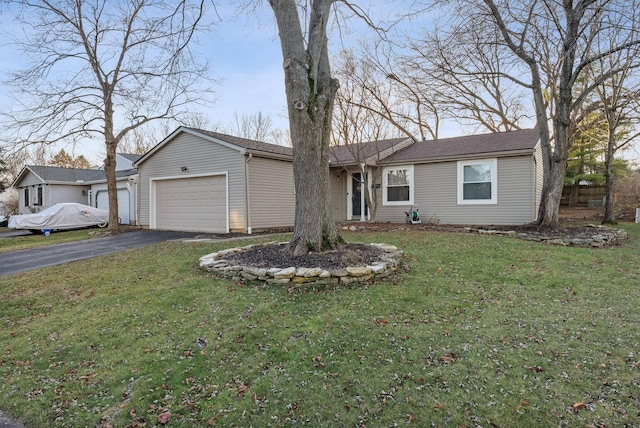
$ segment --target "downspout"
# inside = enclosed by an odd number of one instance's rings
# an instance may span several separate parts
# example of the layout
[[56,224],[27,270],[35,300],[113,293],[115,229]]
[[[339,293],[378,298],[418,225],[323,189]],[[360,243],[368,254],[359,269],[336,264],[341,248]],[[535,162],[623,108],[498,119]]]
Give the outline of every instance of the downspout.
[[250,194],[249,175],[249,171],[248,164],[252,159],[252,155],[253,154],[249,153],[245,162],[245,196],[246,216],[247,234],[252,234],[251,219],[251,215]]

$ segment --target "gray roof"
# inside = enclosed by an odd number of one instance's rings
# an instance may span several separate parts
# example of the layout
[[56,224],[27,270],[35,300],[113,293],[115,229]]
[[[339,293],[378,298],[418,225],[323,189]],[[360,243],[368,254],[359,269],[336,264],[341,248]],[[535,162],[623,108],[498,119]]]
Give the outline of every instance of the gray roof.
[[26,168],[27,168],[45,182],[65,182],[74,183],[80,181],[92,181],[103,180],[106,178],[104,170],[85,169],[67,168],[48,166],[27,165]]
[[[347,146],[331,146],[330,151],[330,161],[332,166],[339,165],[352,165],[360,162],[388,164],[425,162],[470,157],[477,157],[482,155],[493,156],[521,153],[533,153],[539,139],[539,132],[535,129],[458,137],[418,142],[413,143],[406,137],[361,143]],[[137,166],[170,140],[179,132],[187,132],[200,135],[214,139],[252,154],[288,159],[292,159],[293,151],[291,147],[278,145],[195,128],[181,127],[138,159],[133,165]],[[375,159],[379,153],[383,159]]]
[[141,158],[143,156],[139,154],[121,153],[119,153],[117,154],[127,159],[132,162],[134,162]]
[[375,141],[346,145],[330,146],[330,161],[332,165],[340,164],[341,165],[355,164],[361,162],[363,162],[368,158],[391,148],[407,140],[404,136],[403,138],[399,138]]
[[[67,168],[51,166],[26,165],[15,179],[11,185],[12,187],[17,185],[28,171],[39,177],[42,183],[51,184],[86,185],[91,183],[105,181],[106,177],[105,171],[101,169],[85,169]],[[137,169],[130,169],[126,170],[116,171],[116,179],[126,177],[137,174]]]
[[421,161],[432,161],[450,159],[458,159],[466,157],[477,157],[481,155],[493,156],[501,154],[512,154],[517,152],[532,153],[539,141],[539,132],[536,128],[498,133],[475,135],[417,142],[400,151],[394,153],[384,160],[384,164],[399,163],[413,163]]
[[248,150],[252,152],[260,152],[288,156],[292,156],[293,152],[291,147],[267,143],[259,141],[242,138],[220,133],[209,131],[192,128],[186,128],[198,133],[206,135],[216,139],[221,140]]
[[287,160],[291,160],[293,156],[293,151],[291,147],[284,146],[247,139],[216,132],[186,127],[179,127],[171,134],[165,138],[134,162],[134,166],[137,167],[148,159],[181,132],[185,132],[211,139],[216,140],[231,147],[233,147],[240,151],[257,155],[262,155],[266,157],[282,158]]

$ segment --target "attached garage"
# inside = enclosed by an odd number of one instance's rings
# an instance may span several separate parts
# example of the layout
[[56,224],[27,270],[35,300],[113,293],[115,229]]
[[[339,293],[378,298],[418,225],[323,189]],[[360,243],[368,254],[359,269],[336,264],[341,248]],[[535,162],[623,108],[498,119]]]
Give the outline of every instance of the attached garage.
[[138,187],[138,217],[140,226],[156,229],[213,233],[237,232],[250,234],[257,230],[291,227],[294,223],[295,199],[292,160],[292,148],[192,128],[180,127],[135,162],[139,174]]
[[150,227],[154,229],[173,230],[213,233],[229,233],[227,174],[216,174],[218,175],[193,176],[153,179],[151,181],[152,205],[152,219]]

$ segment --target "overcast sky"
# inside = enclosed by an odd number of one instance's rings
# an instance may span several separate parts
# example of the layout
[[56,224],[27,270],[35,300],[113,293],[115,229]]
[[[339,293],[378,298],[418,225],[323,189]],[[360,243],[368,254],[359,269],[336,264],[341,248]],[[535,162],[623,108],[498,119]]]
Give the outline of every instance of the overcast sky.
[[[200,37],[195,49],[209,61],[211,76],[221,82],[215,88],[215,104],[204,112],[212,125],[224,126],[230,124],[235,116],[250,115],[260,112],[271,116],[275,128],[288,129],[282,62],[282,55],[272,12],[264,0],[258,12],[238,16],[235,4],[240,2],[229,1],[233,6],[217,5],[219,18],[210,13],[208,20],[214,22],[211,31]],[[20,68],[21,54],[8,45],[8,34],[18,28],[13,22],[11,14],[5,9],[0,16],[0,76],[6,77],[9,72]],[[373,31],[360,20],[352,19],[338,34],[335,30],[330,37],[331,53],[337,53],[344,47],[354,43],[360,38],[375,38]],[[397,0],[393,2],[374,0],[363,0],[358,3],[376,19],[391,19],[400,11],[406,11],[410,0]],[[66,151],[85,155],[91,162],[100,163],[104,151],[102,142],[94,141],[74,147],[67,147]],[[412,28],[414,32],[431,25],[425,15],[419,20],[402,24],[407,28]],[[462,135],[463,131],[458,125],[441,130],[440,135],[444,137]],[[0,87],[0,102],[7,102],[5,95],[10,89]],[[636,149],[626,157],[637,159],[640,157]]]
[[[208,14],[208,20],[213,22],[209,32],[200,35],[194,48],[210,62],[210,72],[213,78],[219,80],[219,84],[214,87],[215,95],[215,102],[211,108],[204,110],[213,126],[224,126],[230,124],[235,116],[250,115],[260,112],[270,116],[275,128],[288,129],[282,60],[282,54],[272,11],[265,2],[258,10],[248,14],[239,15],[235,4],[240,2],[226,2],[234,5],[217,5],[217,14]],[[9,44],[9,33],[18,31],[18,26],[14,23],[10,11],[5,9],[0,16],[0,74],[6,78],[9,72],[19,69],[21,65],[21,53]],[[100,162],[100,154],[104,153],[102,146],[94,141],[72,147],[66,147],[67,151],[86,155],[91,161]],[[370,30],[362,23],[350,23],[349,31],[341,33],[342,38],[340,42],[331,41],[339,49],[342,45],[350,43]],[[376,14],[386,13],[388,18],[390,12],[385,10],[389,4],[373,1],[364,3],[378,4],[375,9]],[[10,90],[9,86],[0,89],[0,102],[10,102],[5,96]],[[201,106],[193,106],[199,111],[203,111]]]

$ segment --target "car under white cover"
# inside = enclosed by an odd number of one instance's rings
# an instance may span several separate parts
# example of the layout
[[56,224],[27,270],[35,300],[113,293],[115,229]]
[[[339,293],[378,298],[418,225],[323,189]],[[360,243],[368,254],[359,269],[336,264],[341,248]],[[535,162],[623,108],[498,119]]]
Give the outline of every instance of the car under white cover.
[[37,213],[11,216],[8,223],[8,227],[14,229],[39,230],[47,229],[52,230],[64,230],[84,228],[94,226],[105,227],[108,223],[109,215],[108,211],[77,203],[60,203],[52,206]]

